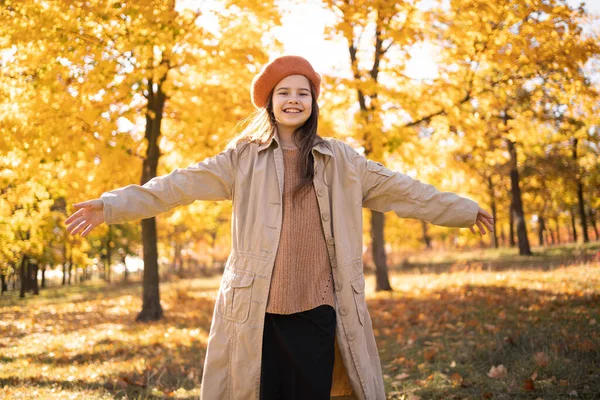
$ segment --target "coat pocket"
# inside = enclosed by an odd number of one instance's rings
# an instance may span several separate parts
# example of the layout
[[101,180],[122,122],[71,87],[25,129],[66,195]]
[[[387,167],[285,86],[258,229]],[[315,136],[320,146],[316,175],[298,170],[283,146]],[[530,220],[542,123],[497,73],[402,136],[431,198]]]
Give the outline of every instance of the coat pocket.
[[381,162],[377,162],[372,160],[368,160],[367,162],[368,170],[371,172],[375,172],[375,173],[389,177],[394,175],[394,171],[384,166]]
[[252,290],[255,274],[247,271],[231,270],[226,270],[223,276],[223,283],[217,299],[217,313],[224,319],[239,323],[243,323],[248,319],[252,295]]
[[359,320],[360,324],[364,326],[364,317],[366,305],[366,300],[364,291],[365,287],[365,279],[362,274],[351,280],[351,285],[353,289],[353,295],[357,310]]

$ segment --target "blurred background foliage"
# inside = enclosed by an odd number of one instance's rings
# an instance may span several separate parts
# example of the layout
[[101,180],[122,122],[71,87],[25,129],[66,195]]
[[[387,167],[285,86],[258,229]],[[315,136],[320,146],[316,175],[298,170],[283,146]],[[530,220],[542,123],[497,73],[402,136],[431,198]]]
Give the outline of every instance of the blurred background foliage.
[[[384,248],[391,267],[401,266],[412,253],[483,248],[517,248],[521,255],[531,254],[531,245],[545,246],[598,240],[597,216],[600,205],[599,22],[585,5],[561,0],[341,1],[323,0],[317,6],[331,17],[322,39],[345,44],[346,54],[334,63],[348,74],[323,70],[320,135],[346,141],[368,157],[446,191],[452,191],[474,199],[496,216],[496,234],[484,238],[464,230],[435,227],[418,221],[379,217],[365,210],[365,266],[375,268],[372,253]],[[217,154],[236,133],[236,125],[253,111],[249,96],[249,83],[262,65],[285,50],[276,30],[281,28],[281,2],[259,1],[176,2],[172,1],[12,1],[0,1],[0,43],[0,273],[3,291],[19,282],[22,293],[46,285],[46,276],[62,284],[88,279],[96,274],[104,279],[128,279],[128,272],[139,275],[143,233],[139,222],[99,227],[85,239],[66,234],[64,222],[74,203],[99,197],[102,192],[152,178],[143,171],[154,162],[158,176]],[[157,217],[158,264],[162,272],[182,277],[221,271],[229,252],[231,203],[198,202]],[[429,76],[416,78],[406,71],[421,47],[429,48],[435,69]],[[384,240],[373,244],[371,233],[385,229]],[[328,54],[306,54],[310,61]],[[293,14],[293,2],[283,7]]]

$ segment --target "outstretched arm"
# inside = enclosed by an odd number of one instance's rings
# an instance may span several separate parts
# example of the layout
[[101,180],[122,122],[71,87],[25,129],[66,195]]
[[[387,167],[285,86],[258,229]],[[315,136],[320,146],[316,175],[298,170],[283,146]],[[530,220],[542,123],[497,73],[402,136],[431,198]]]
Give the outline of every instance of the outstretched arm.
[[149,218],[168,211],[178,206],[191,204],[195,200],[232,200],[235,172],[235,148],[229,148],[210,158],[186,168],[179,168],[167,175],[156,177],[150,180],[143,185],[130,185],[111,191],[103,193],[100,198],[80,203],[75,206],[78,210],[65,221],[71,234],[82,232],[82,236],[88,235],[89,231],[103,222],[110,224]]
[[481,232],[485,233],[484,226],[491,230],[493,221],[489,213],[479,207],[478,203],[450,192],[441,192],[432,185],[423,183],[397,171],[390,170],[381,163],[368,159],[348,146],[348,155],[352,161],[360,178],[363,192],[362,206],[368,208],[382,212],[394,211],[398,217],[420,219],[436,225],[451,227],[468,227],[474,232],[473,226],[477,225]]

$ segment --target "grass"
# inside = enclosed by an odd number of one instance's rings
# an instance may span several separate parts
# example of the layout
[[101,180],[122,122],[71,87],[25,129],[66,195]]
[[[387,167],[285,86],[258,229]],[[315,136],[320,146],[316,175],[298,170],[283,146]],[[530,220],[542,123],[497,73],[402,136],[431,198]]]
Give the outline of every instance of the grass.
[[[374,276],[367,276],[367,299],[380,352],[388,399],[594,399],[600,392],[600,263],[592,262],[549,269],[489,271],[454,268],[441,273],[391,272],[390,277],[394,293],[374,293]],[[145,324],[133,322],[142,305],[140,284],[106,284],[99,282],[65,288],[42,289],[40,296],[20,299],[13,293],[0,298],[0,398],[30,399],[47,398],[123,399],[198,398],[202,366],[219,277],[169,282],[161,284],[161,300],[166,316],[163,321]],[[506,367],[506,377],[488,377],[491,367]]]
[[585,244],[579,243],[572,243],[543,247],[532,246],[533,256],[522,256],[518,254],[518,248],[475,249],[456,252],[442,251],[424,251],[411,254],[405,258],[404,262],[391,268],[397,270],[417,272],[442,272],[454,267],[462,268],[467,267],[488,270],[508,270],[518,268],[533,268],[547,270],[568,264],[583,263],[600,260],[600,242],[596,241]]
[[[600,393],[600,266],[596,263],[558,268],[551,271],[462,272],[416,275],[410,274],[396,275],[391,278],[395,293],[371,294],[369,304],[385,376],[386,390],[390,398],[455,399],[479,399],[483,398],[506,399],[596,399]],[[492,367],[502,365],[509,371],[504,378],[496,379],[487,376]]]

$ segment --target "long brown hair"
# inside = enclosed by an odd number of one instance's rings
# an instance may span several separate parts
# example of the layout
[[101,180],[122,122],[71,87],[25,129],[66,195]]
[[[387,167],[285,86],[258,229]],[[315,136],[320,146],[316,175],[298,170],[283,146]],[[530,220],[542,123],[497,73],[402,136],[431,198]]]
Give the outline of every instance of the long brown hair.
[[[292,139],[301,152],[298,158],[298,168],[303,171],[301,181],[293,190],[292,195],[293,201],[301,192],[304,196],[309,193],[309,189],[314,179],[314,159],[311,151],[313,147],[323,141],[317,134],[318,125],[319,109],[316,99],[316,91],[311,81],[309,81],[310,89],[312,97],[311,114],[305,123],[294,131],[292,135]],[[275,135],[276,129],[276,125],[272,102],[274,90],[273,89],[269,95],[266,108],[260,108],[239,124],[242,131],[227,144],[227,148],[234,147],[239,143],[244,144],[238,151],[238,158],[245,148],[251,143],[263,144],[267,142]]]

